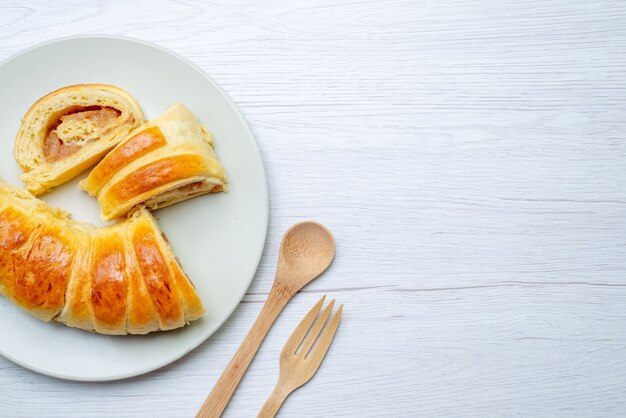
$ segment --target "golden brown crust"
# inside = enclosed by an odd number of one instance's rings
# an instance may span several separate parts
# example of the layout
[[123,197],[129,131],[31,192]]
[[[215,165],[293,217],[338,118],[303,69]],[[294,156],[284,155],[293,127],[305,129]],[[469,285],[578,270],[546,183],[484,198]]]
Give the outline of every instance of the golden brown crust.
[[174,288],[175,288],[181,301],[183,308],[186,321],[192,321],[201,317],[204,313],[204,309],[199,297],[193,285],[186,276],[178,263],[175,259],[171,259],[169,263],[172,278],[175,284]]
[[28,214],[11,208],[5,208],[0,215],[2,249],[0,257],[3,261],[0,279],[3,293],[24,309],[45,320],[50,320],[60,312],[63,306],[66,286],[69,280],[74,252],[71,241],[57,224],[45,224],[33,221]]
[[91,296],[91,291],[92,277],[91,273],[92,265],[92,241],[90,236],[83,236],[82,242],[75,257],[69,284],[66,293],[65,304],[57,320],[66,324],[72,327],[79,328],[91,331],[95,329]]
[[139,210],[131,218],[112,226],[99,228],[69,220],[66,213],[51,207],[27,193],[0,182],[0,292],[26,311],[45,321],[55,319],[70,326],[108,334],[145,333],[176,328],[196,318],[203,308],[199,299],[180,270],[172,268],[175,257],[169,247],[164,244],[156,223],[147,210]]
[[[167,206],[203,194],[225,190],[226,178],[224,170],[213,149],[210,135],[187,108],[180,104],[176,104],[156,118],[131,132],[103,161],[96,166],[88,178],[81,182],[80,186],[99,200],[103,220],[110,220],[122,217],[140,205],[153,209]],[[191,183],[194,188],[187,188]]]
[[94,245],[91,275],[92,279],[91,298],[96,332],[114,334],[124,334],[126,327],[126,301],[127,285],[125,275],[125,266],[124,243],[117,231],[108,229],[106,232],[96,235]]
[[145,193],[164,184],[170,183],[182,179],[199,175],[205,167],[204,160],[201,156],[195,155],[178,155],[161,159],[153,162],[138,169],[122,179],[108,190],[104,198],[108,200],[109,204],[116,205],[126,200]]
[[[49,309],[56,314],[60,311],[64,303],[65,290],[70,277],[72,260],[75,254],[69,241],[64,238],[59,230],[53,227],[46,227],[42,234],[36,239],[28,254],[26,274],[17,282],[21,287],[21,293],[28,302],[22,304],[26,306],[35,307],[42,309]],[[29,283],[30,279],[35,281]]]
[[137,133],[118,147],[113,150],[93,169],[88,178],[88,184],[87,186],[92,193],[97,193],[106,181],[107,181],[118,171],[126,165],[149,152],[166,144],[166,140],[159,128],[155,126],[146,129]]
[[152,227],[144,223],[138,223],[132,235],[132,242],[140,270],[154,305],[159,315],[161,328],[164,329],[170,329],[180,327],[185,323],[184,314],[177,293],[173,288],[175,285],[172,280],[168,266],[158,246],[158,242],[155,238]]
[[[205,313],[204,308],[193,284],[185,274],[177,257],[170,257],[167,257],[167,263],[170,270],[170,276],[173,280],[175,289],[181,302],[186,321],[191,321],[199,318]],[[163,254],[171,254],[172,252],[168,241],[164,233],[154,235]]]
[[[3,210],[0,214],[0,247],[3,251],[12,252],[20,249],[25,243],[28,238],[30,232],[35,230],[38,225],[33,220],[29,219],[22,213],[10,207]],[[1,257],[0,262],[2,262],[3,257]]]
[[137,261],[132,243],[129,234],[127,238],[126,255],[126,275],[128,283],[128,303],[127,328],[129,333],[139,334],[143,334],[160,329],[160,324],[159,317],[143,277]]

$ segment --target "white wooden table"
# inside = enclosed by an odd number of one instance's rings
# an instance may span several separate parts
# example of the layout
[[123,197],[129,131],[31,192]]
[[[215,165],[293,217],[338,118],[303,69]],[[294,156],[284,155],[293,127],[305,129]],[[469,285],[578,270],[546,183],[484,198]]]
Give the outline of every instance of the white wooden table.
[[230,417],[255,416],[277,379],[279,350],[301,316],[324,293],[345,304],[345,316],[332,349],[316,377],[287,401],[280,414],[288,417],[530,416],[626,416],[626,21],[626,4],[622,1],[307,1],[238,2],[94,1],[0,1],[0,60],[47,39],[83,33],[121,34],[151,41],[188,57],[216,79],[242,109],[255,134],[266,165],[271,196],[270,229],[259,271],[242,303],[222,329],[187,357],[161,370],[126,381],[96,384],[74,383],[41,376],[0,358],[0,417],[190,417],[196,412],[256,317],[272,281],[279,239],[288,225],[305,218],[319,219],[335,233],[338,257],[330,270],[293,300],[270,333],[225,414]]

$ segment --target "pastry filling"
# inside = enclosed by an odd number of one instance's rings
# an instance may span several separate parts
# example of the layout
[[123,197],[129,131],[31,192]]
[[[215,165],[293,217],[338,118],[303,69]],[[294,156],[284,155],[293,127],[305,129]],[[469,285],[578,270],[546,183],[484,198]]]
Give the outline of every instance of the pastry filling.
[[208,193],[220,191],[221,186],[208,183],[204,181],[197,181],[183,185],[169,191],[167,191],[148,200],[142,203],[153,210],[167,206],[180,201],[188,199]]
[[207,187],[207,182],[203,181],[199,181],[191,183],[181,186],[174,190],[187,196],[195,196],[197,192],[202,192],[201,194],[208,192],[213,193],[223,191],[223,187],[221,185],[208,183],[208,185],[213,187]]
[[193,182],[179,187],[175,190],[181,193],[186,194],[192,193],[199,190],[200,189],[204,189],[204,182],[202,181],[196,181],[198,182]]
[[120,111],[110,107],[91,106],[74,109],[60,117],[56,123],[50,127],[44,139],[43,150],[43,154],[46,162],[54,162],[63,159],[76,152],[88,142],[99,138],[117,125],[116,120],[121,115]]

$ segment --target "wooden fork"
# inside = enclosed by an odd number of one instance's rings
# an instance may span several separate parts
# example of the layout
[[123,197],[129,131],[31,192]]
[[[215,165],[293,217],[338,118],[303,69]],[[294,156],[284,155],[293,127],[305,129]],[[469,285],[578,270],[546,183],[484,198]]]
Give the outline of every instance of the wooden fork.
[[313,322],[317,316],[326,297],[325,294],[306,315],[289,338],[281,352],[280,359],[280,370],[278,382],[272,393],[259,413],[257,418],[269,418],[274,417],[289,394],[309,381],[317,371],[329,348],[335,335],[342,313],[343,305],[340,305],[318,340],[316,345],[314,345],[328,319],[336,300],[330,302],[312,327]]

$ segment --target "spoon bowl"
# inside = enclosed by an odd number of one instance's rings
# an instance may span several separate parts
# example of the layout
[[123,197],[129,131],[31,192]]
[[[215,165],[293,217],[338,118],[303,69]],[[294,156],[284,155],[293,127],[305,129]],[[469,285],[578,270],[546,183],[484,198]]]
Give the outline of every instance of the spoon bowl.
[[332,234],[321,224],[311,221],[306,221],[295,224],[286,231],[281,242],[277,269],[274,284],[286,290],[290,293],[295,293],[326,270],[334,258],[335,246]]

